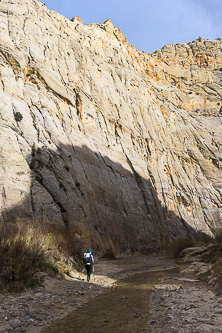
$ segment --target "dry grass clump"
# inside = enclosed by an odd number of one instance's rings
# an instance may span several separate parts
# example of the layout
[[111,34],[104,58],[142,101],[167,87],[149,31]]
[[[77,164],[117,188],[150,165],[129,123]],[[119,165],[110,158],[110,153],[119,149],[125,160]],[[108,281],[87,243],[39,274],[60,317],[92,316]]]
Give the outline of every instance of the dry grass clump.
[[18,287],[23,284],[30,286],[35,283],[34,276],[40,267],[44,259],[44,254],[40,246],[35,239],[31,245],[32,240],[23,236],[20,234],[16,235],[1,235],[0,240],[0,270],[1,286],[4,287],[13,283]]
[[73,269],[77,262],[77,253],[80,246],[72,237],[73,235],[66,233],[64,230],[40,226],[29,224],[23,222],[18,224],[12,228],[3,230],[0,233],[0,289],[16,291],[29,287],[33,287],[42,283],[42,279],[38,276],[37,272],[45,272],[50,275],[58,273],[69,275],[71,270]]

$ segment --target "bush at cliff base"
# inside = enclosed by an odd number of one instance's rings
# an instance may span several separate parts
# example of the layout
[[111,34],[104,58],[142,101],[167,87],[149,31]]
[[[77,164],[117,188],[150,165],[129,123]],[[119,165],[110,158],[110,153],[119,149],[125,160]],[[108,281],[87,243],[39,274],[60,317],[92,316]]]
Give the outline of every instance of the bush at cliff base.
[[53,232],[39,226],[29,225],[23,223],[10,230],[2,230],[0,237],[0,289],[15,291],[29,287],[34,287],[37,285],[42,284],[42,279],[38,273],[39,272],[44,272],[51,276],[59,273],[69,275],[75,264],[74,255],[75,257],[75,246],[73,246],[73,239],[63,231],[54,230]]

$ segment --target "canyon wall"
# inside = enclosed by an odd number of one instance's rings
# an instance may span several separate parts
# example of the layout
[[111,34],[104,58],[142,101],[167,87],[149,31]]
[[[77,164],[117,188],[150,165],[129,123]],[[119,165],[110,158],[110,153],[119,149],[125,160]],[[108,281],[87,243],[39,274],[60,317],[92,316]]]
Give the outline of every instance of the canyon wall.
[[[222,129],[222,39],[206,40],[200,38],[188,44],[168,45],[150,55],[135,49],[109,19],[103,24],[85,24],[77,17],[69,19],[49,10],[37,0],[0,0],[0,224],[4,226],[23,220],[66,228],[74,233],[76,239],[98,250],[112,249],[118,252],[127,251],[145,251],[158,248],[167,241],[180,237],[194,238],[201,234],[211,234],[217,228],[222,226],[222,173],[221,169]],[[75,16],[75,8],[69,9]]]

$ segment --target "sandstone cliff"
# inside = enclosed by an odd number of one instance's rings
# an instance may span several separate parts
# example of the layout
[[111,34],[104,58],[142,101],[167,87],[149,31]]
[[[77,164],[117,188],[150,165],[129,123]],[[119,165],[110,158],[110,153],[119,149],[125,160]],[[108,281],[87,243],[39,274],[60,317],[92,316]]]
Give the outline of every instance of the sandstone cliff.
[[0,0],[0,7],[0,212],[0,224],[6,225],[22,218],[69,228],[75,232],[76,238],[98,250],[113,248],[117,251],[136,250],[143,251],[160,246],[164,241],[178,237],[195,237],[199,232],[211,234],[213,230],[221,225],[222,201],[222,174],[221,170],[222,128],[221,117],[222,111],[222,39],[205,41],[201,38],[188,44],[168,45],[151,55],[138,51],[129,44],[119,29],[108,20],[103,24],[84,25],[79,18],[68,19],[48,9],[37,0]]

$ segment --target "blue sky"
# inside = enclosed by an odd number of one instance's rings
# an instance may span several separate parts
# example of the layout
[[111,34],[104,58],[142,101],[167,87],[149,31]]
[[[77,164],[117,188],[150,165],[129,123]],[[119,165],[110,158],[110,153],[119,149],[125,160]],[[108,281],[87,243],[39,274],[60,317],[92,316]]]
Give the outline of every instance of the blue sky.
[[115,26],[121,29],[124,35],[128,40],[130,44],[134,45],[137,49],[150,53],[155,51],[167,44],[187,43],[201,36],[205,39],[214,39],[222,37],[222,0],[61,0],[43,0],[42,2],[50,9],[55,11],[63,15],[68,18],[78,16],[82,19],[84,24],[93,23],[103,23],[106,19],[110,18]]

